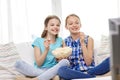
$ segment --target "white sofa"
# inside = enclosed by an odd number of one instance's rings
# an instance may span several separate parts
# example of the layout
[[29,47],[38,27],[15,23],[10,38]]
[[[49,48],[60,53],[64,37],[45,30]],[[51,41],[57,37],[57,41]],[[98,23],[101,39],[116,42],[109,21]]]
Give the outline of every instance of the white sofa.
[[[22,59],[26,61],[32,65],[33,65],[34,57],[34,51],[31,45],[31,42],[26,42],[18,44],[16,46],[19,53]],[[95,61],[97,66],[102,60],[104,60],[107,56],[108,58],[109,54],[104,54],[106,55],[100,54],[102,55],[98,54],[100,55],[95,54]],[[107,75],[108,76],[103,76],[94,78],[84,79],[72,79],[75,80],[112,80],[110,74],[109,76]],[[96,49],[95,52],[97,52],[97,49],[95,48]],[[98,60],[102,59],[101,60],[101,61]]]
[[[110,48],[109,37],[107,36],[102,35],[101,38],[101,40],[98,40],[94,41],[94,51],[95,65],[97,65],[103,61],[103,60],[109,56],[110,56]],[[24,60],[30,63],[31,64],[32,64],[34,59],[34,56],[33,51],[34,53],[32,46],[31,47],[31,42],[25,42],[17,44],[16,45],[18,52],[23,60]]]
[[[34,57],[34,51],[32,45],[31,47],[31,42],[25,42],[23,43],[17,44],[16,46],[19,53],[22,59],[26,61],[32,65],[33,65]],[[104,60],[107,56],[108,58],[109,54],[104,55],[102,54],[100,55],[101,54],[96,55],[98,54],[95,54],[95,61],[97,66],[102,60]],[[102,79],[107,80],[111,80],[111,76],[106,76],[102,77],[98,77],[96,78],[84,79],[87,80],[104,80]],[[76,80],[85,80],[83,79],[73,79]],[[95,48],[96,49],[95,52],[97,52],[97,49]],[[101,60],[101,61],[100,62],[100,60]]]
[[32,45],[31,47],[31,42],[24,42],[22,43],[16,44],[17,50],[21,58],[30,64],[33,65],[34,61],[34,51]]
[[71,79],[74,80],[112,80],[112,77],[110,76],[104,76],[100,77],[93,78],[83,79]]
[[23,75],[17,71],[16,70],[14,66],[15,62],[20,59],[24,60],[30,64],[33,65],[34,58],[34,54],[32,53],[34,53],[33,49],[31,45],[31,42],[25,42],[17,44],[16,44],[12,42],[5,44],[0,44],[0,80],[15,80],[13,79],[17,76],[15,75]]
[[[34,61],[34,51],[31,45],[31,42],[22,42],[24,43],[15,44],[17,51],[17,52],[20,56],[20,58],[24,60],[30,64],[33,65]],[[107,57],[110,55],[108,54],[103,54],[105,55],[101,54],[102,55],[99,54],[95,54],[95,60],[96,65],[97,65],[103,60]],[[96,78],[86,79],[73,79],[76,80],[102,80],[102,78],[104,79],[105,78],[105,80],[111,80],[111,79],[110,75],[108,78],[108,76],[106,77]],[[10,79],[2,79],[0,75],[0,80],[11,80],[15,77],[13,77]],[[99,51],[96,49],[97,48],[99,47],[97,47],[95,48],[95,52],[96,53]],[[9,43],[8,42],[8,44],[9,44]]]

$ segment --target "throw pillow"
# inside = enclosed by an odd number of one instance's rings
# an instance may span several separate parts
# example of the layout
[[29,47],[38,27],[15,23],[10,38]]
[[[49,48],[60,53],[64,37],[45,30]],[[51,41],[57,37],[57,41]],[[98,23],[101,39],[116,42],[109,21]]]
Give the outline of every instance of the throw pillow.
[[96,62],[95,62],[97,66],[99,64],[108,57],[110,57],[111,52],[110,49],[110,37],[105,35],[102,35],[101,38],[100,42],[100,46],[99,46],[97,51],[96,52],[96,58],[95,56]]
[[16,75],[23,75],[21,74],[15,70],[14,63],[15,65],[16,60],[20,59],[20,57],[17,51],[16,47],[13,42],[12,42],[5,44],[1,44],[0,47],[0,80],[13,80],[14,79]]

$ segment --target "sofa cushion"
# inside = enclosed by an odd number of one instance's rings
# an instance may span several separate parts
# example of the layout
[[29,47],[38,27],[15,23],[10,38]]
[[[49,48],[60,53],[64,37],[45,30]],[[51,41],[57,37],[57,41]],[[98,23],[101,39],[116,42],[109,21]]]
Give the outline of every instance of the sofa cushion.
[[[111,51],[110,51],[110,37],[106,35],[102,35],[101,38],[100,42],[98,42],[96,45],[98,45],[97,48],[95,49],[95,65],[97,65],[100,64],[102,61],[105,60],[107,57],[110,57]],[[98,44],[99,44],[99,45]]]
[[31,47],[31,42],[24,42],[16,44],[16,47],[19,54],[22,60],[26,61],[27,62],[32,65],[34,64],[34,50],[32,46]]
[[17,51],[16,47],[13,42],[12,42],[5,44],[1,44],[0,47],[0,80],[7,80],[7,79],[11,80],[9,79],[13,80],[13,78],[17,75],[22,75],[20,73],[16,71],[14,65],[16,61],[16,60],[21,59]]
[[102,77],[91,78],[79,79],[71,79],[74,80],[112,80],[112,77],[110,76],[106,76]]

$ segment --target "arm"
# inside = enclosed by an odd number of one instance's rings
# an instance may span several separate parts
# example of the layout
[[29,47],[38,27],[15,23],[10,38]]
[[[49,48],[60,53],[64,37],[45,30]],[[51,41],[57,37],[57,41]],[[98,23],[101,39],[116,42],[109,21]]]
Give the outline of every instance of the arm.
[[83,57],[87,65],[90,65],[92,62],[93,58],[93,54],[94,48],[93,50],[94,46],[94,40],[90,37],[88,37],[88,45],[86,47],[86,44],[84,42],[84,35],[83,35],[80,37],[81,39],[80,43],[81,41],[81,45],[83,53]]
[[62,47],[65,47],[66,45],[64,41],[62,41]]
[[36,62],[37,65],[40,66],[43,64],[48,52],[49,51],[45,50],[42,55],[39,48],[35,46],[34,49],[34,54]]
[[94,42],[92,38],[90,36],[88,39],[88,43],[87,48],[84,42],[82,45],[83,55],[85,61],[87,65],[90,65],[92,63],[93,57],[93,44]]
[[44,42],[45,50],[41,55],[41,53],[40,48],[39,48],[35,46],[34,49],[34,54],[36,62],[37,65],[40,66],[44,63],[45,60],[49,50],[49,45],[51,44],[47,41]]

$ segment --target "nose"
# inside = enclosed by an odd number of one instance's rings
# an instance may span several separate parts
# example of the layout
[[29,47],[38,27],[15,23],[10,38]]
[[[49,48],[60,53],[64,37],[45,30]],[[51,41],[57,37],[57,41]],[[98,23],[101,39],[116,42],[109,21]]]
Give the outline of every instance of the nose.
[[59,29],[60,27],[56,25],[57,26],[54,26],[55,29]]
[[55,26],[54,29],[58,31],[59,31],[59,28],[61,27]]
[[73,27],[77,27],[77,23],[76,25],[74,22]]

